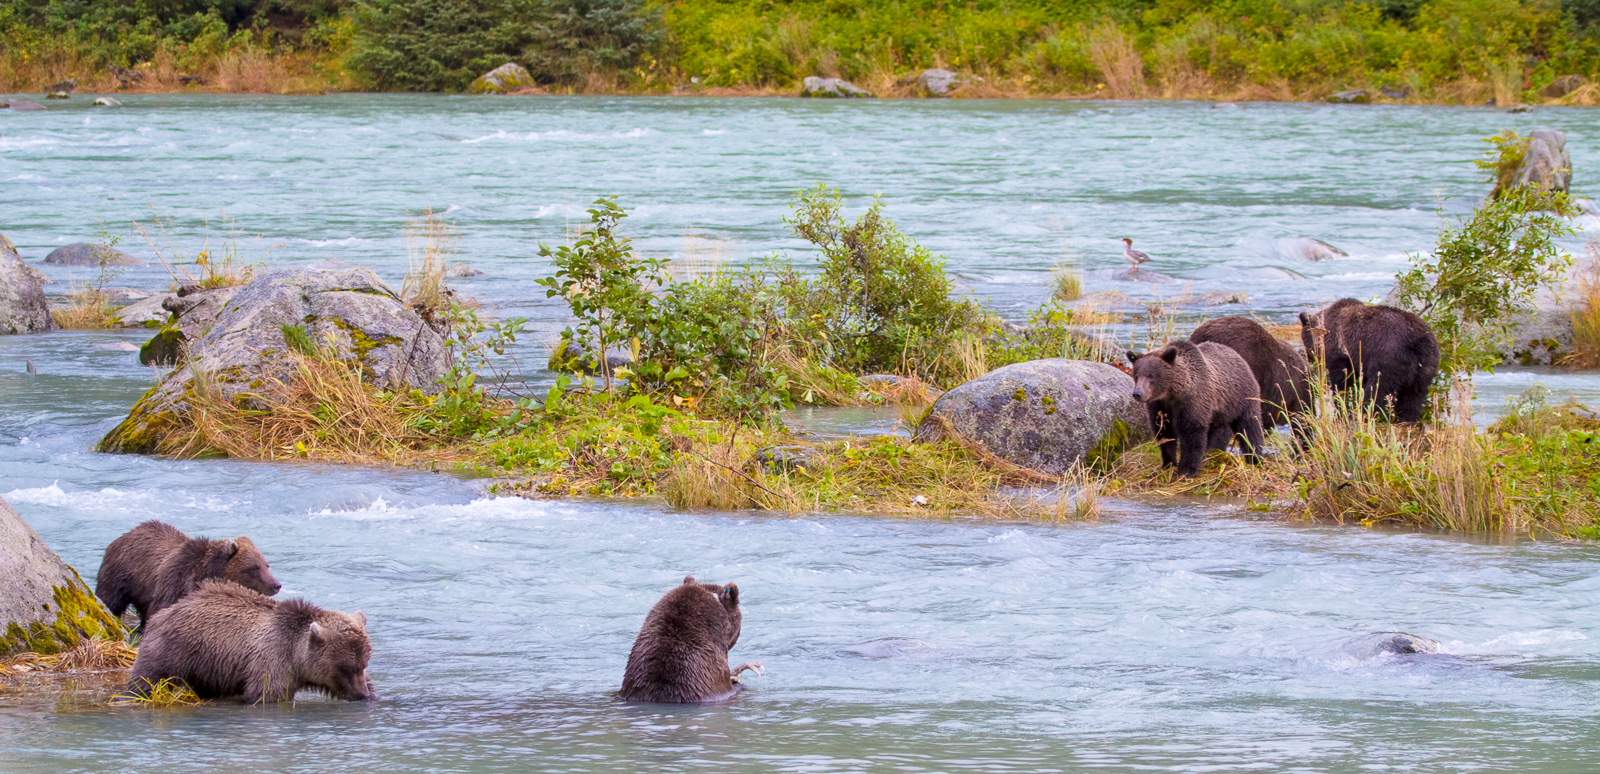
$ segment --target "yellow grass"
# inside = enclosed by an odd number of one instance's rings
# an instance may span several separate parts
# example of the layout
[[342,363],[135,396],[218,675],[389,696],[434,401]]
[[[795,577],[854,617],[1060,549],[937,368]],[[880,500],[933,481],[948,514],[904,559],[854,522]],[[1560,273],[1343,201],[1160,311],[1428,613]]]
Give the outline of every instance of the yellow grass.
[[137,650],[119,640],[85,639],[71,649],[55,654],[45,655],[34,653],[24,653],[13,656],[0,664],[0,674],[11,676],[26,674],[96,672],[125,669],[131,667],[137,655]]
[[460,238],[453,225],[441,218],[429,207],[422,218],[408,221],[405,230],[408,259],[408,270],[403,281],[401,295],[404,302],[418,311],[436,314],[448,311],[455,296],[446,284],[446,273],[449,257],[455,253]]
[[1573,352],[1561,364],[1573,368],[1600,368],[1600,247],[1591,244],[1589,262],[1586,268],[1577,278],[1578,290],[1578,307],[1572,314],[1574,327]]
[[108,295],[92,286],[85,286],[75,289],[67,298],[67,307],[51,310],[51,315],[56,327],[64,329],[100,329],[113,327],[117,319],[116,309],[112,305]]
[[[135,222],[133,226],[169,274],[176,289],[187,286],[208,289],[246,285],[255,277],[257,265],[248,263],[240,252],[239,239],[242,234],[223,211],[221,216],[229,235],[220,241],[217,247],[213,249],[209,220],[206,224],[206,233],[198,250],[184,248],[174,233],[172,218],[153,217],[151,223],[155,233],[143,223]],[[189,266],[197,267],[194,272],[189,271]]]
[[163,708],[200,706],[208,702],[201,699],[184,682],[171,678],[166,678],[159,681],[143,686],[136,692],[122,692],[111,698],[112,706],[133,706],[151,708]]

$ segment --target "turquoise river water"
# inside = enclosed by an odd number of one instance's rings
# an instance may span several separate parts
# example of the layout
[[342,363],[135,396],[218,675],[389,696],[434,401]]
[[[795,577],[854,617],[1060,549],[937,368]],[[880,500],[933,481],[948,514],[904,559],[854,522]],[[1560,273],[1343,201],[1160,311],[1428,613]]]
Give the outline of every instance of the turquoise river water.
[[[0,771],[985,771],[1585,771],[1600,768],[1600,549],[1590,544],[1469,538],[1284,522],[1211,503],[1112,503],[1099,523],[1062,525],[673,511],[652,504],[491,499],[458,477],[386,469],[110,456],[87,451],[154,381],[128,349],[146,336],[134,331],[0,336],[0,492],[83,577],[92,579],[106,543],[141,521],[159,517],[194,535],[253,537],[289,595],[369,616],[378,702],[350,705],[305,694],[293,707],[214,706],[157,712],[0,691]],[[1579,188],[1600,164],[1600,111],[1551,109],[1515,116],[1484,109],[1153,103],[731,100],[397,96],[257,97],[127,95],[122,109],[92,110],[81,96],[35,113],[0,113],[0,230],[35,264],[53,247],[111,233],[132,256],[154,260],[128,222],[171,218],[158,247],[236,244],[244,260],[278,266],[327,261],[367,264],[397,283],[407,266],[403,224],[431,206],[456,224],[460,259],[485,273],[455,282],[494,314],[534,320],[519,357],[538,364],[565,316],[532,282],[547,271],[536,246],[565,240],[596,196],[618,194],[639,245],[693,271],[782,251],[804,266],[815,260],[781,225],[790,194],[819,180],[841,187],[855,212],[876,194],[903,229],[946,257],[962,288],[1014,320],[1046,300],[1050,267],[1067,257],[1084,267],[1087,290],[1120,289],[1137,296],[1243,289],[1249,310],[1274,320],[1341,296],[1380,297],[1410,253],[1430,248],[1444,212],[1465,212],[1486,188],[1470,163],[1488,133],[1544,125],[1567,130]],[[631,641],[651,603],[685,575],[741,585],[745,632],[731,659],[766,663],[739,698],[717,707],[628,705],[614,699]],[[1484,413],[1534,382],[1600,403],[1600,377],[1515,368],[1478,381]],[[1111,281],[1125,235],[1183,285],[1126,287]],[[1401,630],[1440,641],[1436,656],[1373,654],[1367,635]],[[1318,237],[1351,253],[1336,261],[1300,263],[1282,248],[1296,236]],[[127,270],[114,284],[156,290],[171,281],[160,265]],[[889,430],[881,418],[811,412],[806,422]],[[48,267],[56,294],[90,279],[86,270]]]

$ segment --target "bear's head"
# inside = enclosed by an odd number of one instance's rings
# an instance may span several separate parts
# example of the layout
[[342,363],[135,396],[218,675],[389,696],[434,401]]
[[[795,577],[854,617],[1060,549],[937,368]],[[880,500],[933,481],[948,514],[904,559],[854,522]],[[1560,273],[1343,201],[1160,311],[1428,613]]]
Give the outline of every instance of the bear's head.
[[1327,330],[1321,326],[1322,311],[1312,314],[1301,312],[1299,318],[1301,325],[1301,339],[1307,359],[1313,362],[1321,361],[1323,352],[1324,340]]
[[1174,343],[1159,350],[1141,355],[1130,350],[1126,354],[1132,366],[1131,374],[1134,381],[1132,396],[1135,400],[1146,403],[1171,397],[1180,381],[1180,375],[1177,368],[1177,360],[1180,350]]
[[698,582],[691,576],[685,576],[684,585],[696,585],[713,596],[726,614],[722,617],[721,628],[721,641],[725,643],[725,649],[731,651],[740,637],[742,625],[742,616],[739,606],[739,591],[736,584],[722,585]]
[[241,536],[235,539],[223,541],[221,548],[222,555],[227,558],[222,577],[266,596],[273,596],[281,589],[281,585],[269,571],[269,563],[248,537]]
[[371,647],[365,628],[366,618],[361,611],[349,615],[335,611],[321,611],[309,625],[306,633],[305,662],[297,665],[306,681],[335,698],[354,701],[375,700],[375,691],[366,671],[371,653]]

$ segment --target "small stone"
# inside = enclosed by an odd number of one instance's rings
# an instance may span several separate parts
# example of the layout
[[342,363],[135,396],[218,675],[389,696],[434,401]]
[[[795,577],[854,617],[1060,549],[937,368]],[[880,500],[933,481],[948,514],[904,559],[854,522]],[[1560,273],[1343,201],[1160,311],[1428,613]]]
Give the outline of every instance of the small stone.
[[103,245],[92,245],[88,243],[73,243],[56,249],[47,255],[43,262],[47,264],[86,267],[114,266],[121,267],[144,266],[143,262],[124,253]]
[[1398,100],[1410,97],[1414,93],[1408,85],[1388,85],[1381,88],[1379,93],[1386,98]]
[[469,85],[467,92],[474,94],[505,94],[535,87],[536,83],[530,73],[523,66],[513,63],[506,63],[480,76]]
[[952,91],[965,83],[956,72],[943,69],[927,69],[917,76],[900,80],[900,85],[909,85],[913,86],[924,95],[930,97],[946,97]]
[[1124,282],[1168,283],[1177,281],[1176,278],[1153,270],[1129,267],[1131,268],[1118,271],[1112,274],[1111,279],[1115,281]]
[[836,78],[825,78],[810,76],[803,80],[801,92],[799,96],[817,98],[871,98],[872,94],[846,81]]
[[463,263],[452,263],[447,266],[445,270],[444,276],[448,278],[463,278],[483,275],[482,271]]
[[930,504],[930,499],[923,495],[916,495],[911,500],[912,506],[925,507]]
[[1560,98],[1566,96],[1587,83],[1587,79],[1580,75],[1569,74],[1560,76],[1542,90],[1541,94],[1548,98]]
[[121,106],[120,101],[110,97],[98,97],[93,103],[94,106],[111,107]]
[[1353,89],[1335,93],[1327,98],[1327,102],[1335,104],[1368,104],[1372,100],[1366,89]]

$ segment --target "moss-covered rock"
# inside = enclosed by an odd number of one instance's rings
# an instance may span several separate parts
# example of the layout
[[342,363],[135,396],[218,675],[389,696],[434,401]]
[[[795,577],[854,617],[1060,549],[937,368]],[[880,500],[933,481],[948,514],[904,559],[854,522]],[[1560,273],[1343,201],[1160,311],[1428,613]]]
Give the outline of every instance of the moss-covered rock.
[[530,73],[523,66],[513,63],[507,63],[488,72],[474,80],[468,87],[468,92],[474,94],[505,94],[529,88],[535,87],[536,83]]
[[988,450],[1013,463],[1050,475],[1058,475],[1077,462],[1107,467],[1127,448],[1151,438],[1146,410],[1132,398],[1132,377],[1104,363],[1056,358],[1024,362],[1004,367],[954,388],[942,396],[919,425],[917,437],[922,440],[939,440],[949,430],[984,445]]
[[0,498],[0,630],[0,658],[19,652],[55,653],[71,648],[84,638],[122,639],[126,630],[102,605],[76,571],[61,560],[4,500]]
[[189,353],[179,367],[134,406],[128,417],[103,439],[98,448],[108,452],[147,453],[157,451],[172,430],[182,427],[196,393],[231,401],[244,401],[269,410],[263,387],[294,373],[295,359],[314,349],[316,356],[356,362],[367,380],[384,389],[416,388],[430,394],[439,391],[438,380],[450,367],[445,336],[402,302],[397,293],[367,268],[350,267],[324,270],[275,270],[228,294],[203,300],[204,306],[216,308],[215,319],[191,332],[181,324],[187,315],[200,314],[200,302],[189,308],[178,302],[169,307],[179,321],[178,330],[164,329],[155,339]]
[[0,234],[0,335],[53,331],[54,325],[43,289],[40,273],[22,261],[9,239]]

